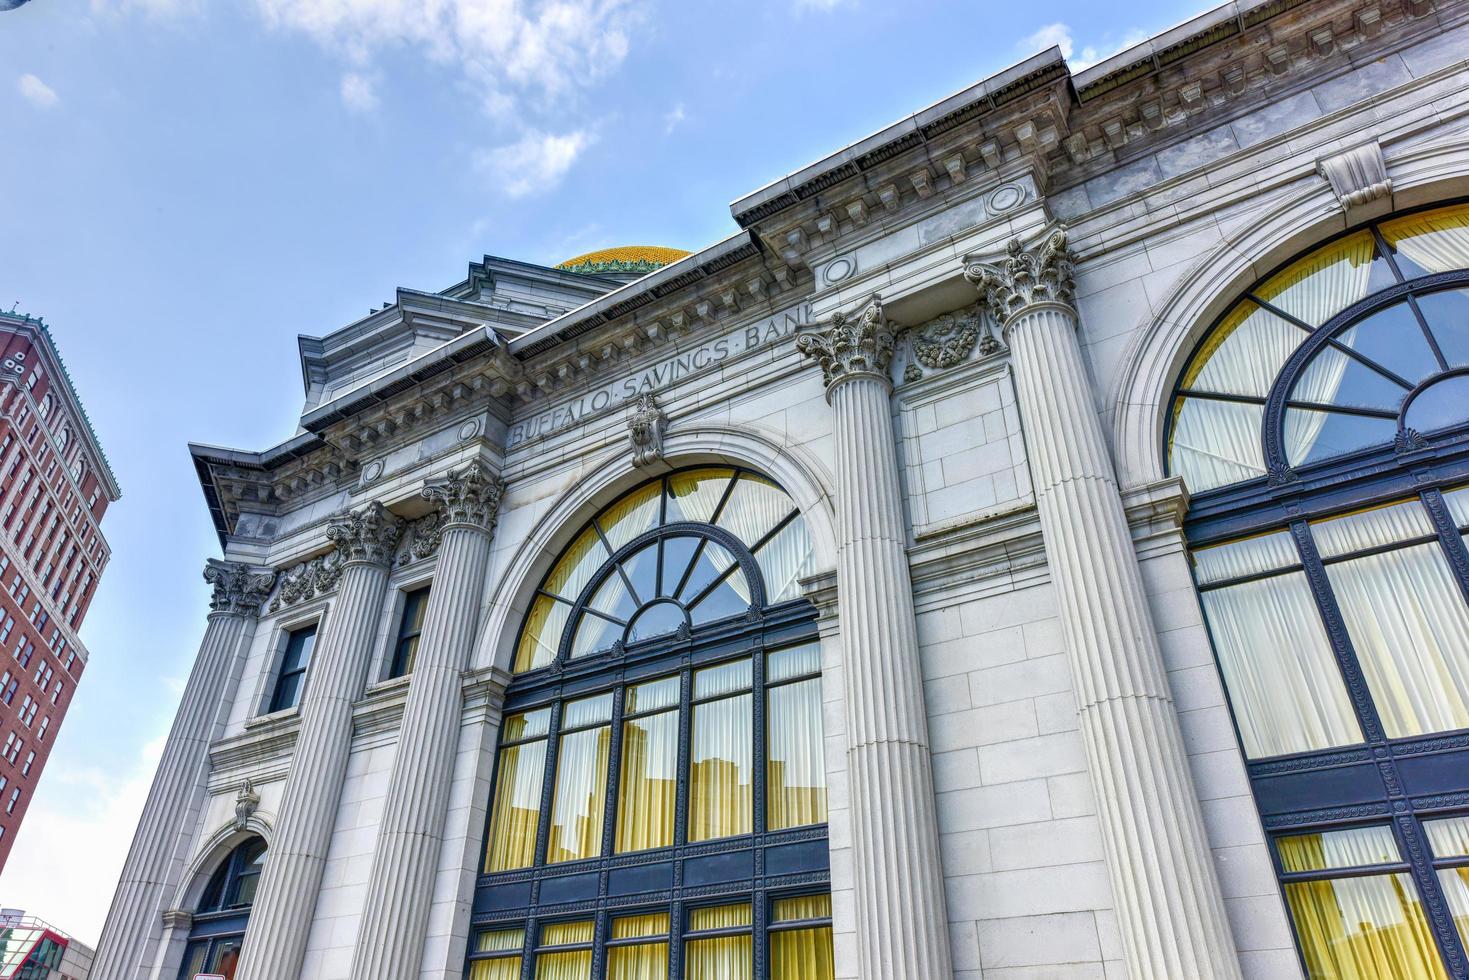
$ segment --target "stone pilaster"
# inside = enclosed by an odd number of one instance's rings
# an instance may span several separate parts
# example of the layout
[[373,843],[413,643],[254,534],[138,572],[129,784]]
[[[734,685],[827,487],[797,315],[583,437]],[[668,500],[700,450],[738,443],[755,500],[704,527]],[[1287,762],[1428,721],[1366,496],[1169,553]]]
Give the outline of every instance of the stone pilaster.
[[161,934],[162,916],[174,897],[206,789],[209,744],[220,735],[238,683],[240,661],[248,645],[259,609],[274,583],[274,571],[249,565],[210,559],[203,574],[213,590],[207,628],[162,755],[99,942],[92,975],[107,980],[127,980],[148,975]]
[[499,479],[477,461],[443,479],[426,485],[421,494],[441,506],[444,516],[438,562],[403,715],[398,746],[385,803],[351,975],[355,977],[417,977],[420,971],[435,876],[438,867],[463,707],[463,678],[473,648],[490,552],[490,543],[502,489]]
[[1072,263],[1064,231],[1054,230],[1031,250],[1012,240],[1003,260],[990,264],[966,260],[965,277],[977,287],[1008,336],[1019,406],[1050,573],[1055,586],[1129,976],[1135,980],[1236,980],[1241,973],[1184,751],[1182,738],[1109,452],[1092,398],[1077,332]]
[[327,534],[343,558],[339,591],[317,642],[300,707],[300,726],[272,841],[248,927],[236,980],[295,980],[299,977],[348,761],[352,732],[352,706],[364,690],[377,622],[382,609],[389,568],[404,523],[377,503],[332,522]]
[[819,330],[797,337],[798,350],[820,363],[834,415],[839,550],[837,574],[848,720],[848,752],[860,976],[865,980],[947,980],[952,976],[928,737],[894,433],[891,424],[889,367],[895,339],[876,296],[859,313],[837,315]]

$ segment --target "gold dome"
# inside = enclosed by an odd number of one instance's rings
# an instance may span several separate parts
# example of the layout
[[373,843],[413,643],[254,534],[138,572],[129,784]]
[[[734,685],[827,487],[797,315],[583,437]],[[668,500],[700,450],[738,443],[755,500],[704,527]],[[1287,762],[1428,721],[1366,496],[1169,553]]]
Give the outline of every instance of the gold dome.
[[645,274],[672,263],[692,254],[686,250],[655,246],[621,246],[593,251],[559,263],[555,268],[567,271],[586,273],[632,273]]

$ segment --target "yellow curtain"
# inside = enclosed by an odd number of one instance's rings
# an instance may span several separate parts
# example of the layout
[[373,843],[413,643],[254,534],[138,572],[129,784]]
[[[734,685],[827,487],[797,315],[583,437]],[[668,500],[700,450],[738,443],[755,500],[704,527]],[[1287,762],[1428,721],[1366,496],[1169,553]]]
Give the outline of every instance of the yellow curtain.
[[834,962],[831,927],[825,926],[807,929],[776,931],[771,933],[771,980],[834,980]]
[[1288,883],[1284,888],[1311,980],[1439,980],[1447,977],[1408,874],[1401,873],[1320,881]]
[[668,967],[668,945],[666,938],[669,932],[669,915],[665,913],[653,913],[644,915],[622,917],[613,921],[611,935],[612,940],[657,937],[660,941],[627,946],[608,947],[607,980],[666,980]]
[[781,899],[776,901],[773,906],[772,921],[776,923],[795,922],[831,918],[831,901],[829,893]]
[[521,973],[521,956],[511,956],[493,959],[475,961],[471,964],[469,980],[519,980]]
[[688,820],[688,840],[701,841],[751,833],[753,818],[752,702],[749,693],[698,705],[693,710],[692,773]]
[[501,750],[495,790],[495,799],[484,870],[491,873],[529,867],[534,863],[535,844],[541,806],[541,792],[544,774],[546,743],[542,740],[509,747]]
[[[593,951],[588,948],[584,949],[541,953],[537,955],[535,967],[535,980],[590,980]],[[542,928],[540,945],[544,947],[577,944],[590,944],[594,939],[595,924],[590,920],[548,924]]]
[[1377,826],[1278,838],[1276,844],[1283,869],[1289,873],[1317,871],[1339,868],[1364,867],[1396,863],[1401,860],[1399,849],[1390,827]]
[[822,823],[828,819],[822,717],[821,683],[818,677],[770,688],[767,701],[767,827],[772,831]]
[[600,854],[604,822],[611,733],[611,726],[605,726],[579,731],[562,737],[559,746],[556,784],[546,860],[548,864],[594,857]]
[[[1429,273],[1435,273],[1469,268],[1469,207],[1460,205],[1408,216],[1384,223],[1381,228],[1384,238],[1402,256]],[[1405,270],[1405,275],[1412,276],[1411,272]]]
[[[753,980],[753,952],[751,935],[745,934],[687,941],[685,945],[685,980]],[[692,909],[689,916],[690,932],[750,926],[752,909],[748,903]]]
[[671,846],[674,842],[675,807],[677,790],[678,712],[674,710],[630,720],[624,723],[616,837],[616,853],[622,853]]

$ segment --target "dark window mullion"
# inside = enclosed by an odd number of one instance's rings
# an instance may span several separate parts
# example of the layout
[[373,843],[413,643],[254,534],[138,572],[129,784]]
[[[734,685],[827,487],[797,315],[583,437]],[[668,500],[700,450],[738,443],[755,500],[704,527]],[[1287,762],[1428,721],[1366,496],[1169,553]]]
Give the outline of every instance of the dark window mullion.
[[1257,396],[1189,389],[1180,387],[1176,392],[1177,396],[1199,399],[1222,401],[1263,406],[1267,403],[1267,398]]
[[[1407,300],[1442,371],[1447,370],[1449,366],[1434,335],[1420,309],[1414,296],[1410,294]],[[1405,282],[1406,278],[1401,270],[1395,253],[1382,235],[1379,225],[1374,223],[1371,227],[1378,253],[1385,261],[1398,282]]]
[[749,549],[752,555],[756,554],[799,515],[799,508],[796,508],[782,518],[753,545]]
[[671,597],[681,601],[681,596],[702,556],[706,545],[709,539],[705,537],[700,537],[693,552],[691,559],[679,581],[675,590],[671,593]]
[[[679,734],[677,768],[679,779],[676,789],[674,846],[681,848],[688,843],[688,812],[690,804],[690,793],[692,758],[692,668],[686,665],[681,671],[678,729]],[[681,867],[681,863],[675,863],[676,868]],[[682,932],[681,924],[676,930]]]
[[[751,652],[752,666],[752,680],[751,684],[753,720],[752,741],[752,792],[754,811],[751,827],[757,836],[767,833],[766,778],[768,769],[767,724],[766,657],[762,637],[757,639]],[[757,863],[757,869],[763,867],[763,863]]]
[[1322,559],[1322,565],[1327,566],[1347,562],[1361,558],[1374,556],[1421,545],[1437,540],[1437,535],[1423,535],[1416,537],[1374,546]]
[[[1348,356],[1407,390],[1412,390],[1415,386],[1394,372],[1350,347],[1342,343],[1334,336],[1326,342],[1329,346]],[[1264,309],[1302,329],[1312,334],[1318,329],[1251,293],[1247,297]]]
[[1422,501],[1434,525],[1437,536],[1456,582],[1465,600],[1469,604],[1469,552],[1459,530],[1455,524],[1440,490],[1432,489],[1422,493]]
[[618,817],[622,742],[623,735],[626,686],[619,686],[615,691],[614,696],[609,748],[607,792],[604,805],[604,830],[600,857],[610,857],[614,852],[616,823]]
[[564,702],[559,700],[553,704],[546,740],[546,749],[541,804],[541,815],[539,820],[532,868],[545,867],[551,822],[560,737],[560,725],[563,714]]
[[1328,578],[1306,521],[1291,522],[1290,528],[1316,603],[1354,709],[1365,743],[1379,745],[1386,741],[1382,725]]
[[1286,407],[1321,412],[1328,412],[1396,421],[1400,413],[1349,405],[1342,405],[1289,399],[1285,402]]
[[719,520],[722,516],[724,508],[731,497],[737,483],[742,475],[742,471],[736,470],[732,475],[707,523],[720,527]]
[[1429,926],[1441,954],[1449,967],[1451,976],[1460,977],[1464,975],[1466,958],[1464,948],[1435,870],[1432,866],[1423,832],[1415,817],[1405,813],[1393,819],[1393,828],[1401,853],[1408,856],[1411,876],[1416,883]]

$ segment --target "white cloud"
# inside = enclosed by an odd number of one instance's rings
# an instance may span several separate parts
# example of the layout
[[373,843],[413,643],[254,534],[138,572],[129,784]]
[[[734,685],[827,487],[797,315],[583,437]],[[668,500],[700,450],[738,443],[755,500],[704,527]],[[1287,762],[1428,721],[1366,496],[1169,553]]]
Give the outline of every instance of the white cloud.
[[684,122],[686,116],[684,103],[679,102],[664,116],[665,132],[670,134]]
[[822,11],[829,11],[845,4],[849,0],[795,0],[795,6],[798,10],[807,9]]
[[552,189],[572,166],[583,151],[594,142],[594,137],[583,129],[560,135],[532,131],[514,144],[479,151],[475,157],[475,165],[492,179],[499,182],[499,189],[509,197],[517,198]]
[[640,0],[254,0],[261,17],[273,28],[302,33],[357,66],[367,66],[382,49],[416,47],[432,60],[458,69],[488,112],[498,115],[512,111],[525,96],[549,102],[587,87],[617,68],[627,56],[631,31],[640,19]]
[[1146,39],[1147,33],[1137,28],[1128,29],[1119,39],[1109,33],[1096,45],[1085,45],[1078,52],[1071,28],[1064,23],[1056,22],[1042,27],[1021,41],[1016,47],[1029,54],[1045,50],[1053,46],[1059,47],[1063,57],[1073,71],[1080,71]]
[[17,88],[22,97],[38,108],[51,109],[60,102],[58,94],[34,74],[27,73],[21,75],[17,81]]
[[379,100],[376,94],[374,80],[368,76],[357,72],[349,72],[344,74],[341,80],[340,93],[344,105],[351,111],[361,113],[370,113],[378,107]]
[[131,772],[119,773],[86,767],[62,768],[53,760],[30,807],[6,866],[3,884],[6,905],[21,908],[64,929],[91,946],[96,943],[166,739],[161,736],[145,744]]

